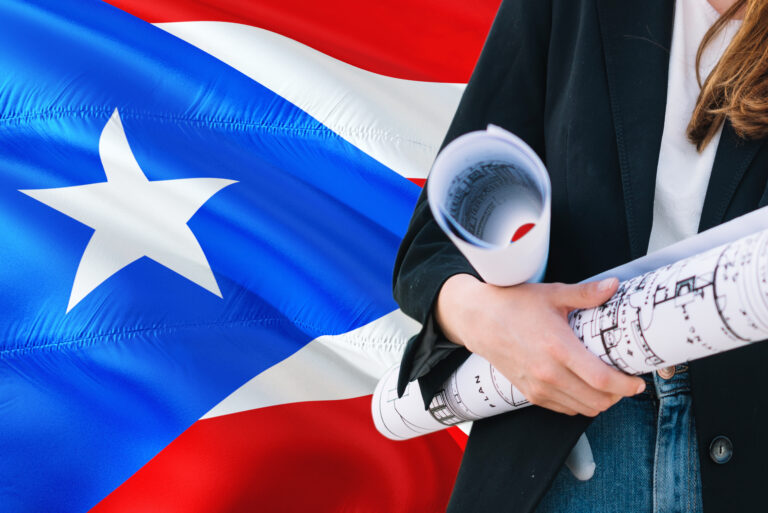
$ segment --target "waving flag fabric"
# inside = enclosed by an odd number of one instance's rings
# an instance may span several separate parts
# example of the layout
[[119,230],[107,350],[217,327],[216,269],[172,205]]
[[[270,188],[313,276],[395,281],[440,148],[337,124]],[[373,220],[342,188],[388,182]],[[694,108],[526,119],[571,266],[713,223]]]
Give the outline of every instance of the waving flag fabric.
[[282,1],[80,0],[0,1],[0,324],[0,512],[115,511],[437,511],[444,509],[461,454],[461,435],[443,433],[408,443],[389,442],[376,434],[369,417],[369,396],[380,373],[398,358],[403,342],[417,327],[398,310],[390,295],[391,264],[422,182],[468,78],[498,3],[420,0],[379,3]]

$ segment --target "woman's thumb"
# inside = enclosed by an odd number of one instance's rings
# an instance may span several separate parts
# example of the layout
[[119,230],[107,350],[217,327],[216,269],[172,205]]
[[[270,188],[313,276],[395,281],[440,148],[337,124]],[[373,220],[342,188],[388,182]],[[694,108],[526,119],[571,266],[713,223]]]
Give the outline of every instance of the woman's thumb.
[[570,309],[581,308],[590,308],[598,306],[610,299],[616,291],[618,287],[618,279],[614,278],[608,278],[600,281],[581,284],[567,285],[560,291],[558,291],[558,300],[560,304]]

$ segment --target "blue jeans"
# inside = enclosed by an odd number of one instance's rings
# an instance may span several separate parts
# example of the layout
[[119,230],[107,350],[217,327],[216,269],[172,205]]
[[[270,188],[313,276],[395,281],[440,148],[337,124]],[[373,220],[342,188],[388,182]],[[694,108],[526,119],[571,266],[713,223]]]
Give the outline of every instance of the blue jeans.
[[585,482],[577,481],[568,469],[563,467],[537,509],[536,513],[644,513],[702,513],[701,484],[698,454],[687,365],[678,365],[672,378],[664,379],[655,373],[642,376],[647,383],[646,391],[634,397],[624,399],[596,418],[587,431],[597,467],[592,479]]

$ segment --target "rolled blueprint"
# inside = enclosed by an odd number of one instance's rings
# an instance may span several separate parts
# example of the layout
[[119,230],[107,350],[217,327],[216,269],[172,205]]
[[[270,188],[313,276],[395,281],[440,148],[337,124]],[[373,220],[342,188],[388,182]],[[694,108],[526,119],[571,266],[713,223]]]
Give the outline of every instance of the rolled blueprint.
[[430,208],[437,223],[483,278],[486,282],[502,286],[541,280],[546,264],[549,241],[550,217],[550,181],[545,167],[534,151],[522,140],[501,128],[490,125],[486,131],[471,132],[456,139],[443,149],[435,161],[430,173],[427,188]]
[[[599,307],[572,311],[568,320],[575,334],[588,350],[610,365],[630,374],[638,374],[731,350],[768,338],[768,229],[758,232],[621,282],[618,291],[609,301]],[[397,398],[396,387],[399,367],[392,368],[380,381],[374,393],[372,408],[376,427],[384,435],[394,440],[406,439],[436,431],[461,422],[474,420],[525,407],[529,404],[522,394],[483,358],[473,354],[449,379],[425,411],[417,381],[409,384],[402,398]]]

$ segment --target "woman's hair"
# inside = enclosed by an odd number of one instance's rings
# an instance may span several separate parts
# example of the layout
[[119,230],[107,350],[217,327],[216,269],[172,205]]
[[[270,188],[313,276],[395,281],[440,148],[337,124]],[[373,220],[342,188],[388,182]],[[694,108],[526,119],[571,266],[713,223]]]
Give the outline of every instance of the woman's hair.
[[[696,62],[697,76],[701,89],[687,132],[689,140],[695,144],[699,152],[707,145],[725,120],[729,119],[737,135],[746,139],[758,139],[768,136],[768,0],[737,0],[706,33],[697,52]],[[702,86],[699,68],[703,51],[717,33],[742,9],[744,13],[742,25]]]

